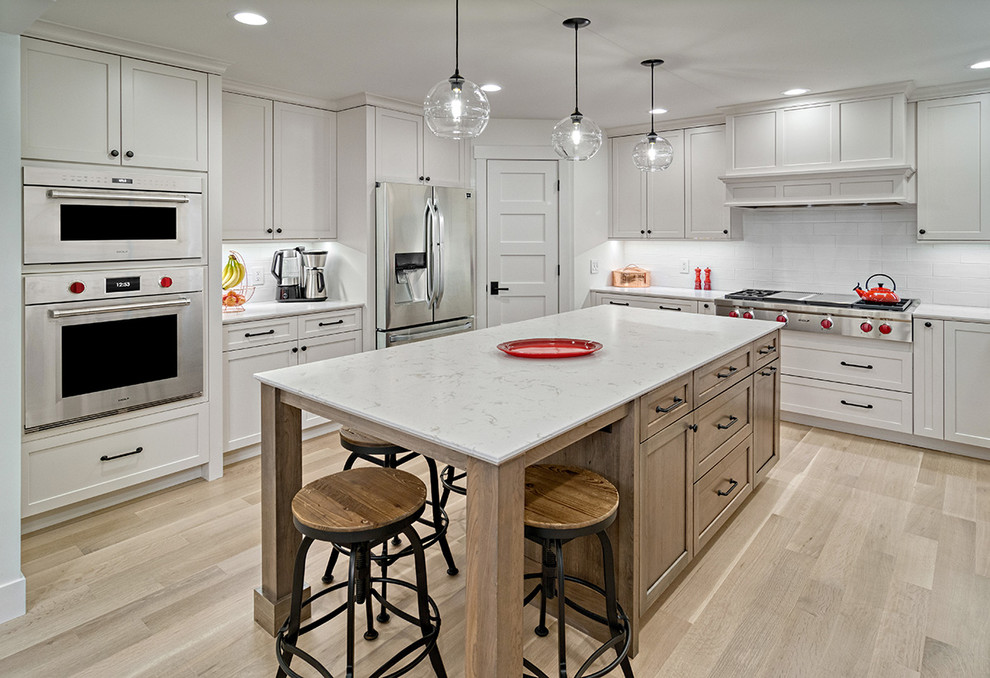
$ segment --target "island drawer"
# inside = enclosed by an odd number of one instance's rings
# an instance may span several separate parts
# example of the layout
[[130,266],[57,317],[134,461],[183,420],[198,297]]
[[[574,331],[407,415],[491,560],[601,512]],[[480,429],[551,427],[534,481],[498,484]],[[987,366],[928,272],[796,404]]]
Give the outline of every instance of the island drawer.
[[748,436],[737,444],[723,459],[695,484],[693,501],[695,522],[694,547],[695,554],[707,544],[752,491],[752,437]]
[[641,441],[645,441],[674,421],[687,414],[694,408],[693,397],[693,376],[689,374],[680,379],[664,385],[641,397],[640,401]]
[[361,329],[361,308],[356,308],[339,310],[316,314],[309,314],[298,317],[299,327],[299,339],[307,339],[312,337]]
[[694,371],[694,395],[696,403],[700,404],[710,399],[727,388],[749,376],[754,370],[752,345],[748,345],[723,356],[699,368]]
[[780,356],[780,331],[778,330],[772,334],[764,337],[754,343],[752,347],[755,360],[755,368],[758,369],[768,364]]
[[237,323],[229,323],[223,326],[223,350],[239,349],[251,346],[262,346],[296,339],[297,325],[296,316],[283,317]]
[[694,421],[696,426],[694,443],[695,455],[695,480],[699,479],[713,468],[737,443],[740,438],[749,436],[752,431],[752,378],[748,378],[719,395],[696,410]]

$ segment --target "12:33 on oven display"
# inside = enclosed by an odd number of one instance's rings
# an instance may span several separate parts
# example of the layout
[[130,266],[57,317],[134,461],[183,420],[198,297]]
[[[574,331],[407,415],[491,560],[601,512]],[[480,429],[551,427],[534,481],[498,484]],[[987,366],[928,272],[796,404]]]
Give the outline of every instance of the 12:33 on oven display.
[[134,276],[132,277],[106,278],[106,293],[125,292],[132,292],[140,290],[140,276]]

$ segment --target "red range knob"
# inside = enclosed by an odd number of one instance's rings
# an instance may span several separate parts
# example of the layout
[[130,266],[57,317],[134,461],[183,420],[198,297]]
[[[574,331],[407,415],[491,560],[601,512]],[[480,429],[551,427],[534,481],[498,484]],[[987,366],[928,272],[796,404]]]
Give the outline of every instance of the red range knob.
[[742,316],[743,318],[747,319],[751,319],[754,317],[751,311],[745,311]]
[[161,278],[159,282],[160,286],[164,288],[168,288],[172,286],[173,281],[170,277],[166,276]]
[[867,322],[863,322],[860,326],[861,331],[865,333],[870,333],[873,329],[873,327],[871,323]]
[[885,323],[878,327],[880,333],[886,335],[891,333],[892,327]]
[[739,317],[739,313],[737,311],[733,310],[728,313],[729,317],[735,318]]
[[833,326],[833,322],[830,318],[826,318],[822,320],[820,324],[823,329],[828,330],[832,328]]
[[781,313],[783,314],[779,314],[776,318],[777,321],[781,323],[786,323],[788,319],[786,315],[786,314]]
[[82,293],[85,289],[84,283],[76,281],[70,284],[68,288],[70,292],[74,294],[78,294]]

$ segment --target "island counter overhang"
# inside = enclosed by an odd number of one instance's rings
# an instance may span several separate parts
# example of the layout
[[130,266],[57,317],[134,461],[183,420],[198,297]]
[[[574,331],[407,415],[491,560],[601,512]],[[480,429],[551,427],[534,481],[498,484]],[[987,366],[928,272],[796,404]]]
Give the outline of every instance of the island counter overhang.
[[[386,350],[365,353],[258,374],[262,387],[262,580],[255,596],[255,618],[271,633],[283,617],[290,585],[291,562],[297,542],[288,505],[301,483],[299,410],[304,409],[382,437],[468,471],[466,571],[467,676],[501,676],[521,673],[521,612],[523,559],[522,504],[524,466],[542,460],[580,464],[601,472],[616,484],[620,493],[620,515],[610,531],[615,547],[621,601],[634,623],[635,635],[649,599],[642,596],[639,527],[643,489],[637,473],[646,430],[641,411],[649,397],[663,394],[667,387],[696,382],[699,370],[715,365],[704,406],[708,408],[769,361],[755,356],[758,344],[777,349],[778,324],[756,320],[742,324],[726,318],[610,306],[599,306]],[[531,360],[507,356],[496,348],[500,342],[532,337],[566,337],[601,341],[603,349],[587,357],[551,360]],[[670,420],[706,415],[693,393],[691,402]],[[735,360],[745,354],[745,361],[718,376],[718,360]],[[746,489],[752,491],[752,459],[749,453]],[[744,400],[748,417],[753,407],[751,388]],[[740,491],[733,503],[746,498]]]

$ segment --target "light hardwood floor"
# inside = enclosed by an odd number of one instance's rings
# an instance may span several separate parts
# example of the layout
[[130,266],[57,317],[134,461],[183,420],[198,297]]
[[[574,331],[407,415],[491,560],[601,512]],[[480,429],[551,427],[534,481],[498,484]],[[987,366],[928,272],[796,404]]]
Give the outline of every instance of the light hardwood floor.
[[[990,463],[784,423],[781,462],[704,554],[680,579],[643,630],[640,655],[632,662],[638,678],[712,676],[892,676],[990,677]],[[257,459],[230,466],[221,481],[191,483],[24,537],[23,570],[28,582],[28,615],[0,626],[0,676],[169,676],[274,676],[273,640],[252,622],[252,589],[260,583],[259,463]],[[431,591],[442,612],[441,648],[452,676],[458,676],[463,654],[463,576],[447,577],[439,551],[430,554]],[[335,433],[305,444],[305,481],[339,469],[344,458]],[[393,620],[374,643],[358,640],[358,656],[374,664],[414,633]],[[310,634],[308,648],[339,672],[340,631],[324,627]],[[451,545],[458,563],[463,563],[463,499],[451,501]],[[549,669],[555,649],[555,630],[549,638],[530,640],[526,653]],[[327,550],[313,547],[309,579],[317,585]],[[588,646],[575,637],[571,645],[575,655]],[[426,665],[410,675],[432,676]]]

